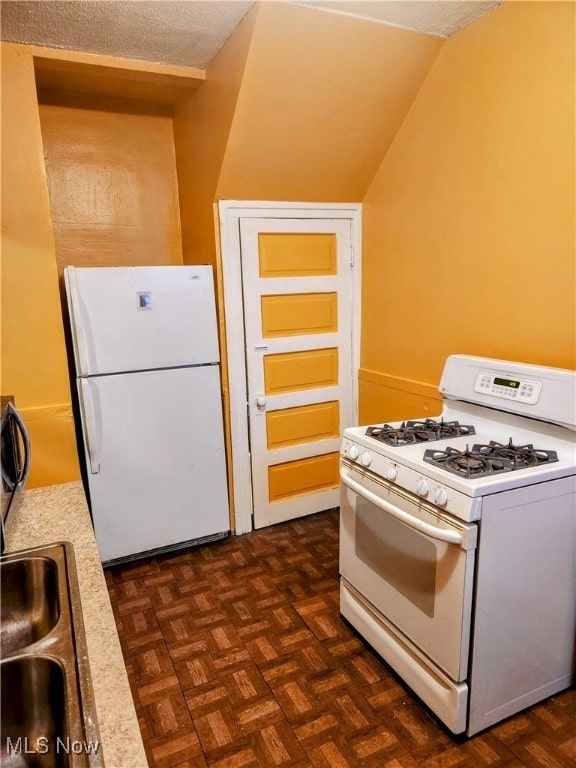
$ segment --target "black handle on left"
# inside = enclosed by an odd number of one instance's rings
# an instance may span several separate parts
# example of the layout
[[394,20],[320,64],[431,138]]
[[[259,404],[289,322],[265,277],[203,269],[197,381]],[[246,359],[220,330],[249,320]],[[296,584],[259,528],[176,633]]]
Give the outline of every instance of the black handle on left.
[[15,422],[20,433],[24,450],[23,464],[19,471],[17,482],[17,490],[20,491],[22,490],[26,481],[30,470],[31,456],[31,446],[29,436],[25,425],[19,413],[12,403],[8,403],[8,408],[10,411],[10,416]]

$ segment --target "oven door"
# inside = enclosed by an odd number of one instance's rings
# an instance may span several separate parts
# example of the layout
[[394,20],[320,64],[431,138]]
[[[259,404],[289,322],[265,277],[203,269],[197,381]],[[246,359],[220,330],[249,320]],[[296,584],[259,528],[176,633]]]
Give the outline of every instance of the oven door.
[[340,574],[394,628],[455,682],[464,680],[467,675],[473,584],[473,574],[477,533],[476,525],[463,522],[415,496],[396,487],[370,472],[342,459],[341,471]]

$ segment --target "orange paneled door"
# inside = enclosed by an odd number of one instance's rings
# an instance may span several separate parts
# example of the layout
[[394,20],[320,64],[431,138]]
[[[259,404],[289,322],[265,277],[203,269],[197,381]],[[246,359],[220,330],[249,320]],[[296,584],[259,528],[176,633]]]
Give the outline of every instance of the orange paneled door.
[[341,430],[354,422],[352,395],[352,281],[350,277],[352,246],[350,220],[249,218],[240,220],[243,280],[254,523],[257,528],[312,513],[338,505],[338,455]]

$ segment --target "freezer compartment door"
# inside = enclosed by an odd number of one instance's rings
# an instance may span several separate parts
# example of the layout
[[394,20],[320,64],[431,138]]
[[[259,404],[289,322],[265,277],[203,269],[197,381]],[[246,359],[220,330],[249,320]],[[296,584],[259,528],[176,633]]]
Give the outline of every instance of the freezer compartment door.
[[103,562],[228,531],[230,527],[219,374],[218,365],[96,377],[80,384],[88,482],[96,539]]
[[171,267],[66,268],[65,276],[77,375],[88,376],[219,362],[219,353],[212,268],[208,266],[175,266]]

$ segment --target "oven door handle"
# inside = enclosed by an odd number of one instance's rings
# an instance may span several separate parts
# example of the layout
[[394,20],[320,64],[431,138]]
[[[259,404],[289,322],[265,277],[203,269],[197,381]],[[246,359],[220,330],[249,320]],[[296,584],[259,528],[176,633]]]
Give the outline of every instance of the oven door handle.
[[340,468],[340,478],[345,485],[357,494],[378,508],[410,527],[437,540],[458,545],[462,547],[464,543],[462,535],[456,531],[452,531],[440,528],[420,520],[416,518],[370,491],[354,480],[350,477],[344,468]]

